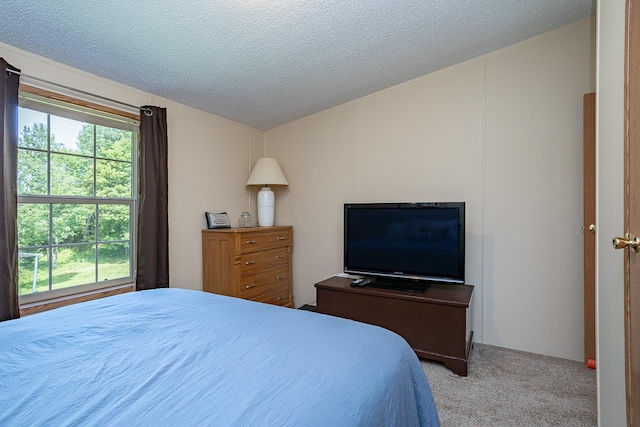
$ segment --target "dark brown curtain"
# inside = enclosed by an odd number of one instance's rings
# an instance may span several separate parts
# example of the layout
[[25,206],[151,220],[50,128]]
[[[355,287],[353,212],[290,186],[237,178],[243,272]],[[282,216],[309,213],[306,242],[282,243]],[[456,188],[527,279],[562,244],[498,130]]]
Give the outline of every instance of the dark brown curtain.
[[138,214],[136,290],[142,290],[169,287],[168,240],[168,180],[167,157],[168,143],[166,117],[166,108],[143,106],[140,112],[140,135],[138,169]]
[[18,97],[19,75],[8,72],[6,69],[19,70],[9,65],[4,59],[0,58],[0,70],[3,77],[0,82],[0,126],[3,130],[0,134],[0,273],[0,321],[17,318],[19,317],[18,293],[18,254],[17,231],[17,158],[18,136]]

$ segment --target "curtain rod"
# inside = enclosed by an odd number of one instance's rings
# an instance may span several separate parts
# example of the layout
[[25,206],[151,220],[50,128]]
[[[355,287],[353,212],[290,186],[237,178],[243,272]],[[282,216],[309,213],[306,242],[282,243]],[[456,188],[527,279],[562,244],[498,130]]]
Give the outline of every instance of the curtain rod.
[[79,93],[111,102],[122,105],[126,106],[143,111],[146,116],[151,116],[153,113],[151,109],[137,106],[123,102],[89,92],[57,83],[50,81],[37,77],[19,72],[15,70],[7,68],[6,72],[14,74],[31,79],[39,81],[69,90],[74,91]]

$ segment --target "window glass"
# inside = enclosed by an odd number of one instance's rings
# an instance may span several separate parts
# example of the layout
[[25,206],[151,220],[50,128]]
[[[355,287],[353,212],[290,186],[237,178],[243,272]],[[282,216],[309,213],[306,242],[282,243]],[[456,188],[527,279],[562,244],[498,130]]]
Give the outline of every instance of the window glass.
[[49,248],[38,248],[40,249],[19,250],[18,255],[19,295],[45,291],[49,290]]
[[50,115],[50,131],[53,139],[51,149],[52,151],[78,154],[88,156],[93,156],[94,152],[94,125],[81,122],[67,118]]
[[132,193],[132,184],[131,163],[127,162],[107,160],[96,160],[96,196],[100,197],[119,198],[130,198]]
[[98,240],[102,242],[129,240],[130,232],[130,209],[128,205],[100,205],[98,210],[99,214],[99,231]]
[[94,176],[94,163],[93,159],[71,155],[51,153],[50,158],[51,190],[51,195],[68,196],[93,196]]
[[98,248],[98,281],[103,281],[127,277],[130,275],[130,258],[129,243],[109,243],[107,244],[100,244]]
[[96,147],[97,157],[108,159],[127,161],[130,161],[131,157],[132,141],[132,132],[101,126],[96,126]]
[[52,222],[53,226],[52,233],[52,238],[55,244],[64,244],[88,242],[95,242],[96,209],[95,205],[81,204],[54,204],[52,207]]
[[18,149],[18,194],[29,195],[46,195],[48,190],[48,156],[46,152],[23,149]]
[[52,284],[51,289],[59,289],[96,282],[96,245],[63,246],[54,246],[52,248]]
[[19,146],[27,148],[46,150],[48,142],[47,129],[47,114],[40,112],[23,108],[19,108],[18,118],[19,126]]
[[29,247],[44,246],[49,244],[49,204],[35,203],[18,203],[18,214],[17,218],[18,226],[18,243],[19,247]]

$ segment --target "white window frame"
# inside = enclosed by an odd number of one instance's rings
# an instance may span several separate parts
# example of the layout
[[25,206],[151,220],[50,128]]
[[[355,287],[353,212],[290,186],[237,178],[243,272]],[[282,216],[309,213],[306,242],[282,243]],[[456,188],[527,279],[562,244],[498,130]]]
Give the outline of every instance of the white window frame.
[[[82,294],[91,293],[95,291],[135,283],[137,232],[137,212],[138,208],[137,191],[138,186],[137,177],[137,163],[139,136],[139,121],[123,116],[102,111],[99,106],[92,108],[87,106],[88,102],[77,100],[77,104],[73,103],[73,99],[65,95],[66,102],[34,94],[21,90],[19,94],[20,106],[26,108],[91,124],[132,131],[132,157],[131,161],[132,181],[132,198],[118,198],[92,197],[37,195],[18,195],[18,203],[70,204],[125,204],[129,206],[131,218],[130,223],[129,243],[130,247],[130,277],[109,280],[32,293],[18,296],[20,305],[24,305]],[[49,248],[50,260],[51,261],[51,250],[55,245],[50,240],[48,245],[36,246],[32,248]],[[49,215],[49,233],[52,229],[53,217]],[[51,262],[48,268],[48,277],[51,281]],[[93,157],[94,162],[99,159],[94,149]],[[100,241],[96,239],[92,244],[99,245]]]

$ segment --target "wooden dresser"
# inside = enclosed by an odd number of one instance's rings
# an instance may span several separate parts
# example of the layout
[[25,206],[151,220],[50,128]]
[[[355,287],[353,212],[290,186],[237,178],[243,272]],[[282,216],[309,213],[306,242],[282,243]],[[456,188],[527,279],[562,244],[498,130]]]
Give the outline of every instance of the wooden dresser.
[[203,276],[203,290],[209,292],[289,307],[293,307],[293,299],[291,274],[292,226],[274,226],[270,227],[211,229],[202,230]]

